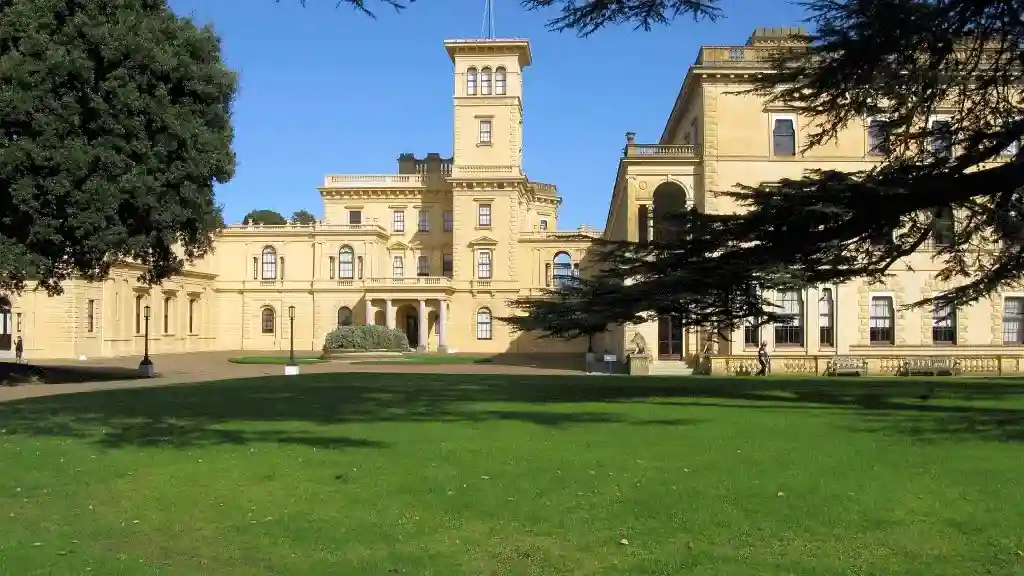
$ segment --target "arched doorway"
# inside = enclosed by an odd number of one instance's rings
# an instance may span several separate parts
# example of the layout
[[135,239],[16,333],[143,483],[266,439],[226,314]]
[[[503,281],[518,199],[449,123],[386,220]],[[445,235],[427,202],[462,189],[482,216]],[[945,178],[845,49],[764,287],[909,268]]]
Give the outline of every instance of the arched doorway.
[[687,192],[679,183],[667,181],[658,185],[652,194],[653,222],[653,241],[664,241],[676,238],[682,231],[668,218],[671,214],[687,210]]
[[[683,232],[670,216],[674,214],[687,210],[687,193],[684,187],[675,182],[666,181],[656,187],[652,195],[652,224],[654,241],[670,241],[680,238]],[[684,360],[685,340],[685,332],[682,325],[682,319],[678,316],[668,315],[658,317],[658,360]]]
[[8,351],[12,350],[13,338],[12,309],[11,302],[7,297],[0,297],[0,351]]

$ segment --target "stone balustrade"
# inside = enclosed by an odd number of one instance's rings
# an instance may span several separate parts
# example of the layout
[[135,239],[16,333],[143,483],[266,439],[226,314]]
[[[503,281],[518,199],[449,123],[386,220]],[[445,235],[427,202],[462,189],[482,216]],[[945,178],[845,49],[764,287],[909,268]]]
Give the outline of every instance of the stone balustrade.
[[[956,362],[958,375],[1024,375],[1024,357],[1016,355],[983,355],[932,354],[928,355],[913,354],[885,356],[876,356],[849,354],[843,356],[862,358],[867,361],[867,375],[882,376],[900,374],[907,358],[932,357],[953,358]],[[837,357],[833,355],[813,355],[811,356],[776,356],[771,359],[771,370],[773,374],[812,375],[822,375],[826,373],[830,360]],[[755,373],[759,368],[756,357],[747,355],[710,356],[711,375],[742,375]]]

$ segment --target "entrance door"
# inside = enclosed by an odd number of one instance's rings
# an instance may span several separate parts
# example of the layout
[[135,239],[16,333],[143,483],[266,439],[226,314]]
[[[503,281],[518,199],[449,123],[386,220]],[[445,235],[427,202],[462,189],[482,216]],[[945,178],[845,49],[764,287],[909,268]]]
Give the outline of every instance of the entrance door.
[[681,360],[683,353],[683,331],[682,320],[677,316],[661,316],[658,320],[658,329],[659,339],[658,356],[659,360]]
[[12,336],[13,330],[11,304],[9,300],[5,298],[0,298],[0,350],[9,352],[12,348]]
[[415,348],[419,346],[418,335],[419,337],[418,323],[418,319],[416,315],[410,313],[405,316],[405,330],[410,347]]

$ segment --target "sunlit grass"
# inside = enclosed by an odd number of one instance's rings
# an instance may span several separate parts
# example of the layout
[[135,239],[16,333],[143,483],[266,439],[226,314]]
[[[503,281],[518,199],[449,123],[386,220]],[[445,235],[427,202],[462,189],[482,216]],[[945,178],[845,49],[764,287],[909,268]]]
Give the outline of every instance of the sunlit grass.
[[0,405],[0,574],[494,574],[835,575],[844,574],[917,575],[1018,574],[1024,571],[1023,381],[942,379],[932,395],[930,379],[669,379],[400,374],[317,374],[49,397]]

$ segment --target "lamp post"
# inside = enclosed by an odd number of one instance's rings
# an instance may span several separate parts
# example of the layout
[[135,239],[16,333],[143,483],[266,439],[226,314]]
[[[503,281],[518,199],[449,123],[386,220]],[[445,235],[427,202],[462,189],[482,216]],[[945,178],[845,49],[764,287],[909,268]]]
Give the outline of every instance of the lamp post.
[[155,373],[154,367],[149,355],[149,323],[151,312],[151,308],[148,304],[143,307],[144,325],[144,356],[138,367],[140,376],[145,377],[153,377]]
[[294,333],[295,305],[288,306],[288,313],[290,325],[290,352],[289,361],[285,368],[285,375],[295,375],[299,374],[299,367],[296,362],[294,347]]

